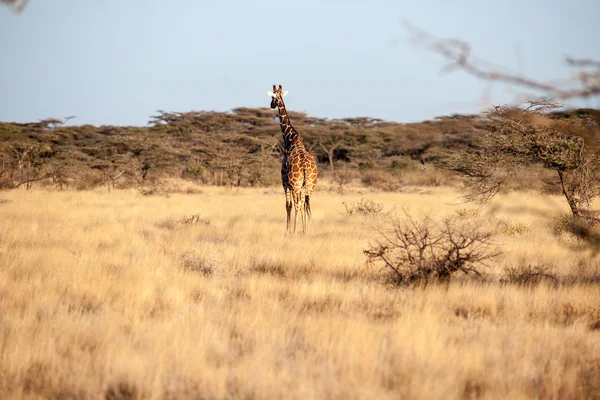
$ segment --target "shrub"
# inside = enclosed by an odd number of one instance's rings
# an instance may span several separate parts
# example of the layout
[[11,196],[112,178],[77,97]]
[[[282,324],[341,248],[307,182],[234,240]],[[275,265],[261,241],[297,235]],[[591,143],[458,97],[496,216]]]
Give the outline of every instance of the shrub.
[[[533,100],[518,106],[496,106],[485,114],[485,119],[479,127],[486,133],[481,137],[476,150],[459,153],[452,159],[445,163],[446,168],[464,178],[471,191],[464,199],[487,203],[498,193],[507,188],[507,183],[518,176],[525,182],[530,181],[521,177],[524,167],[541,167],[553,173],[555,186],[559,186],[571,210],[573,217],[584,217],[591,209],[593,199],[600,195],[600,184],[596,176],[600,170],[600,154],[584,138],[594,138],[597,131],[594,123],[584,119],[573,119],[559,120],[552,118],[550,112],[560,106],[545,99]],[[548,181],[548,176],[544,176],[544,181]]]
[[373,216],[387,215],[390,213],[384,213],[382,203],[377,203],[371,200],[360,199],[362,200],[354,203],[350,203],[342,202],[346,210],[346,213],[350,216],[354,215]]
[[99,173],[91,172],[85,172],[77,177],[75,181],[75,186],[77,190],[90,190],[100,186],[104,185],[105,182],[103,178]]
[[14,184],[12,183],[8,177],[4,177],[0,175],[0,190],[12,189],[14,188]]
[[174,230],[182,226],[186,226],[201,225],[206,226],[210,224],[210,219],[202,218],[200,214],[193,214],[191,215],[182,217],[178,219],[171,217],[166,218],[156,223],[157,227],[168,230]]
[[137,399],[141,397],[138,388],[133,384],[129,382],[125,381],[120,381],[112,384],[106,388],[104,398],[107,400],[133,400]]
[[505,269],[505,276],[500,282],[514,284],[521,286],[534,286],[539,284],[544,280],[552,282],[553,284],[557,284],[558,280],[554,275],[550,273],[551,267],[544,265],[526,265],[528,266],[510,267]]
[[418,220],[405,213],[404,219],[391,218],[391,227],[385,231],[380,231],[380,237],[376,244],[364,250],[368,264],[381,264],[393,272],[396,282],[400,284],[426,283],[431,279],[449,281],[452,275],[459,272],[470,274],[481,275],[477,268],[500,253],[491,249],[493,232],[484,230],[474,221],[467,221],[456,218],[446,218],[440,224],[428,217]]
[[463,218],[474,217],[478,216],[480,211],[478,209],[474,209],[462,208],[455,211],[456,216]]
[[221,264],[221,260],[216,255],[214,250],[211,245],[210,247],[189,251],[183,254],[181,258],[181,265],[184,270],[198,272],[206,276],[211,276]]
[[202,189],[197,188],[193,187],[187,187],[182,193],[194,195],[199,194],[200,194],[204,193]]
[[143,196],[152,196],[156,195],[163,196],[168,196],[169,194],[166,190],[156,185],[152,185],[150,186],[145,186],[138,188],[138,193],[142,195]]
[[365,186],[373,189],[390,192],[397,191],[402,187],[402,182],[401,178],[394,176],[388,172],[380,171],[368,171],[363,174],[361,181]]
[[415,171],[421,169],[421,162],[405,157],[400,158],[392,160],[390,166],[390,170],[408,170]]
[[510,236],[516,236],[521,235],[529,231],[530,229],[526,224],[522,223],[508,223],[504,222],[503,224],[502,222],[501,232],[502,234]]
[[201,217],[200,214],[193,214],[191,215],[182,217],[179,221],[180,224],[185,225],[199,225],[197,224],[205,225],[209,225],[210,221],[206,219]]
[[340,194],[344,194],[347,185],[357,178],[358,173],[354,170],[341,170],[339,171],[335,171],[332,175],[335,186],[335,191]]
[[553,228],[554,232],[557,236],[565,236],[576,241],[580,246],[587,247],[595,251],[600,251],[600,222],[597,216],[589,212],[585,217],[578,217],[570,215],[567,215],[560,217],[555,220]]

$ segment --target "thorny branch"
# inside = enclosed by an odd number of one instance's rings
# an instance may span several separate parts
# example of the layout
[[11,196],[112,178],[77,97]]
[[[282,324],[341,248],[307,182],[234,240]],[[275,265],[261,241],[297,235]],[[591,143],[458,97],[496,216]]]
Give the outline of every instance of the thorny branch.
[[5,4],[13,11],[18,13],[22,11],[25,7],[28,1],[29,0],[0,0],[0,2],[1,2]]
[[381,263],[393,271],[398,283],[413,283],[422,282],[426,284],[429,279],[449,280],[454,273],[459,271],[468,274],[480,275],[477,266],[494,257],[500,253],[490,250],[493,233],[482,230],[475,225],[449,218],[440,223],[428,218],[416,219],[406,213],[402,219],[391,218],[392,228],[388,231],[379,230],[380,237],[376,244],[364,250],[368,264]]
[[480,79],[492,82],[502,82],[541,92],[557,100],[566,100],[580,98],[586,98],[600,94],[600,61],[588,59],[578,59],[567,57],[566,62],[570,67],[579,68],[579,72],[574,77],[548,82],[541,81],[499,68],[477,58],[472,55],[470,44],[463,40],[438,38],[404,20],[405,27],[409,32],[411,42],[443,56],[449,62],[441,71],[448,72],[458,69],[462,70]]

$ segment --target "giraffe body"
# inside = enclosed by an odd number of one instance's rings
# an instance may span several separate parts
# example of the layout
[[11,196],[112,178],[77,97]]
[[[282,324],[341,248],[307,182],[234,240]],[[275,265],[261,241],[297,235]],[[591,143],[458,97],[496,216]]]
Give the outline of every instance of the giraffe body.
[[[307,232],[307,220],[311,213],[310,206],[310,198],[316,185],[318,173],[314,157],[310,155],[298,133],[290,123],[283,99],[284,94],[280,85],[278,89],[273,85],[273,92],[268,92],[272,99],[271,108],[278,107],[279,112],[280,124],[285,146],[281,169],[282,183],[285,192],[286,200],[287,224],[287,234],[295,233],[299,217],[301,220],[303,233]],[[291,212],[293,206],[295,209],[293,231],[291,224]]]

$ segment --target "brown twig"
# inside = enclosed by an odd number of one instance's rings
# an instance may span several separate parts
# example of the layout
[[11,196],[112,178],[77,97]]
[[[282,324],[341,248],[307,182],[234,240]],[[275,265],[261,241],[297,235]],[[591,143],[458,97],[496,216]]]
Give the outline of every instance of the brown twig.
[[586,98],[600,94],[600,61],[588,59],[576,59],[567,57],[566,61],[569,66],[589,69],[585,71],[581,71],[576,78],[563,79],[566,86],[562,87],[556,82],[545,82],[521,75],[517,73],[503,71],[472,56],[470,44],[465,41],[456,39],[440,39],[404,20],[405,28],[409,31],[410,41],[433,52],[441,55],[449,61],[447,65],[442,68],[442,72],[446,73],[458,69],[462,70],[480,79],[492,82],[501,82],[530,89],[544,93],[555,99],[564,100],[579,98]]

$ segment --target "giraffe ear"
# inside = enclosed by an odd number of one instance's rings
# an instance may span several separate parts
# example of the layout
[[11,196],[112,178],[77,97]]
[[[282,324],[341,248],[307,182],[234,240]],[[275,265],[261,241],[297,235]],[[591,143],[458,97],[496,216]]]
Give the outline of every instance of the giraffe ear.
[[274,97],[274,96],[273,92],[269,91],[267,93],[270,97]]
[[282,94],[282,97],[285,97],[288,93],[287,89],[286,92],[285,90]]

